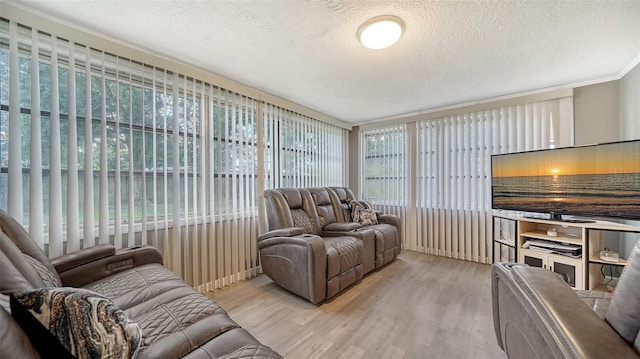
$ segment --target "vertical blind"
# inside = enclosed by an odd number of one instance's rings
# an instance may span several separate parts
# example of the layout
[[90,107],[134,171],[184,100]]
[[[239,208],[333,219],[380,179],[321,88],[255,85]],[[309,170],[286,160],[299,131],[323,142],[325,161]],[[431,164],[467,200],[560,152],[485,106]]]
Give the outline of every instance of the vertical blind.
[[362,138],[362,151],[363,155],[362,168],[363,177],[362,198],[371,202],[380,210],[386,213],[392,213],[404,218],[407,201],[407,181],[408,177],[407,154],[407,136],[405,124],[363,133]]
[[[363,196],[379,205],[398,202],[406,209],[403,220],[406,226],[404,240],[404,248],[425,253],[485,263],[490,261],[491,246],[490,155],[495,154],[549,148],[556,144],[562,128],[567,128],[560,124],[559,103],[557,99],[496,108],[489,110],[465,113],[417,122],[402,128],[396,126],[363,133]],[[399,193],[410,196],[405,202]],[[403,170],[401,163],[407,163],[407,168]],[[397,173],[416,175],[404,177]]]
[[558,132],[558,123],[552,123],[553,112],[558,116],[558,100],[552,100],[506,107],[445,117],[416,123],[417,129],[417,148],[416,161],[418,177],[417,192],[417,237],[408,247],[431,254],[485,263],[490,261],[491,229],[491,178],[490,155],[495,154],[553,147],[553,134]]
[[[112,243],[118,248],[149,243],[162,251],[165,265],[203,292],[256,274],[259,269],[256,241],[258,231],[257,198],[267,184],[322,185],[343,185],[342,153],[346,139],[341,129],[187,76],[99,50],[1,18],[0,26],[0,205],[25,226],[36,241],[52,257],[102,243]],[[279,163],[302,165],[299,172],[280,171]],[[261,172],[259,166],[271,169]]]
[[343,178],[346,154],[344,140],[347,136],[343,129],[273,105],[265,104],[264,113],[265,131],[270,133],[265,137],[266,148],[276,148],[278,156],[273,158],[266,158],[266,166],[268,182],[267,188],[292,187],[296,188],[303,187],[338,186],[345,182]]

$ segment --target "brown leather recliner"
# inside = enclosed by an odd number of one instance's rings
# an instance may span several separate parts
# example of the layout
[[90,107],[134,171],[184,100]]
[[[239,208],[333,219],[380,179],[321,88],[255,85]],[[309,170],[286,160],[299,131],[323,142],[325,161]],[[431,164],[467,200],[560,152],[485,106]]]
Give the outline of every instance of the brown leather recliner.
[[632,250],[613,294],[589,290],[575,291],[555,273],[546,269],[511,263],[493,263],[492,268],[492,296],[494,329],[498,345],[502,348],[508,358],[640,358],[640,240]]
[[49,287],[56,282],[65,287],[80,287],[94,291],[108,298],[127,315],[130,320],[137,323],[142,331],[142,344],[136,358],[281,358],[276,352],[260,343],[249,333],[228,317],[225,311],[212,300],[189,286],[177,275],[164,267],[158,250],[150,246],[141,246],[117,250],[112,245],[99,245],[61,256],[50,261],[25,230],[5,212],[0,210],[0,311],[0,358],[39,358],[27,335],[11,314],[8,295],[13,291],[30,291],[38,288]]
[[362,240],[353,236],[337,235],[327,235],[323,233],[316,207],[308,189],[288,189],[266,190],[264,194],[267,217],[270,231],[260,236],[258,242],[263,272],[275,282],[284,288],[307,299],[315,304],[332,297],[350,285],[362,278],[364,272],[363,261],[364,246]]
[[[375,232],[376,243],[375,244],[375,267],[378,268],[394,260],[400,254],[402,242],[401,239],[401,224],[400,219],[397,215],[377,213],[378,224],[362,226],[363,229],[373,229]],[[329,187],[335,194],[332,201],[338,201],[334,205],[338,221],[351,222],[352,218],[351,209],[349,203],[356,199],[350,188],[346,187]]]

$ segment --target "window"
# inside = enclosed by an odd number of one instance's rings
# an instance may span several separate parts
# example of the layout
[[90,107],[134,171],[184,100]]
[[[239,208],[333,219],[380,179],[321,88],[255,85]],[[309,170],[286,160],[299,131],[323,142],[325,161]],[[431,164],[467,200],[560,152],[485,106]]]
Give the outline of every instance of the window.
[[[20,98],[19,107],[14,108],[7,95],[9,81],[2,81],[1,112],[2,154],[0,184],[2,191],[0,206],[10,209],[9,196],[19,197],[23,212],[22,222],[36,233],[48,233],[51,222],[61,222],[67,233],[80,233],[88,242],[84,246],[93,244],[94,232],[100,226],[104,234],[119,236],[123,233],[135,231],[133,224],[142,223],[146,218],[171,216],[178,207],[182,213],[190,213],[189,202],[201,197],[199,182],[202,172],[199,147],[203,144],[198,131],[202,121],[201,102],[205,99],[198,90],[202,85],[191,79],[82,46],[11,23],[19,52],[11,54],[6,36],[2,40],[0,73],[3,79],[9,79],[11,56],[15,56],[19,65],[17,73]],[[23,174],[20,194],[9,190],[11,166]],[[174,199],[174,181],[187,192]],[[12,166],[9,156],[16,148],[20,164]],[[9,136],[12,125],[19,127],[19,141]],[[7,36],[9,23],[2,21],[3,35]],[[20,121],[13,121],[9,118],[18,114]]]
[[407,135],[403,126],[368,132],[364,132],[362,136],[363,142],[362,148],[363,152],[363,198],[372,202],[377,205],[387,205],[402,206],[406,205],[407,159]]
[[213,144],[212,148],[214,181],[213,185],[215,189],[214,198],[214,210],[217,215],[236,214],[240,211],[249,211],[253,214],[256,210],[257,180],[257,139],[255,101],[239,94],[220,91],[218,97],[211,103],[212,109]]
[[257,274],[259,267],[256,238],[258,230],[257,198],[264,188],[278,186],[342,185],[346,137],[343,129],[192,77],[80,44],[0,17],[0,206],[25,225],[34,239],[53,257],[100,243],[111,243],[118,247],[152,243],[162,252],[166,265],[200,290],[208,290]]
[[402,126],[394,126],[362,132],[363,197],[373,202],[384,211],[398,214],[404,223],[405,248],[432,254],[486,263],[490,261],[491,215],[490,192],[490,154],[540,149],[568,144],[566,130],[572,116],[570,112],[560,111],[572,102],[564,98],[518,104],[424,120]]
[[277,150],[274,154],[274,161],[268,161],[267,176],[271,188],[286,187],[300,187],[337,186],[343,184],[343,168],[345,164],[344,134],[341,128],[315,120],[306,116],[274,106],[268,105],[265,108],[265,124],[273,125],[273,130],[267,128],[265,139],[268,148],[273,148]]

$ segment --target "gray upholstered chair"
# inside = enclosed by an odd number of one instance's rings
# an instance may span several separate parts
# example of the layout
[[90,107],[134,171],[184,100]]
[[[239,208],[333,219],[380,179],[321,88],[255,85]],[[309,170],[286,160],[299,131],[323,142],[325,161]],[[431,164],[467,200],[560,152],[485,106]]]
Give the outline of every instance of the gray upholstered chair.
[[[378,268],[392,261],[400,254],[401,248],[401,224],[400,219],[397,215],[377,213],[378,224],[363,226],[363,229],[369,228],[374,230],[376,239],[375,252],[376,259],[374,267]],[[349,203],[356,199],[351,189],[344,187],[330,187],[330,190],[334,192],[334,201],[339,201],[335,204],[337,220],[345,222],[352,222],[352,215]]]
[[494,327],[498,344],[510,358],[640,358],[640,240],[633,249],[613,294],[591,291],[575,291],[557,275],[546,269],[519,264],[496,263],[492,267],[492,290]]
[[363,277],[363,242],[358,238],[350,236],[324,236],[316,208],[309,191],[305,189],[291,189],[265,190],[264,195],[269,231],[258,238],[258,244],[263,272],[275,282],[284,288],[307,299],[315,304],[332,297]]

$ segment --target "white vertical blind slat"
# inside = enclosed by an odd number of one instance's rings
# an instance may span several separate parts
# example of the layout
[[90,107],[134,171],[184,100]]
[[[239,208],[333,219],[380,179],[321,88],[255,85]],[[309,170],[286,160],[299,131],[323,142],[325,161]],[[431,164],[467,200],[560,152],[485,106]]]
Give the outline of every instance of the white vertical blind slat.
[[159,94],[157,90],[157,80],[158,72],[154,67],[151,72],[152,80],[152,89],[151,93],[152,97],[152,107],[151,105],[152,112],[151,119],[153,126],[151,133],[152,139],[152,146],[153,150],[151,159],[152,163],[150,165],[152,169],[152,187],[153,205],[152,226],[153,230],[152,237],[152,244],[159,247],[158,238],[159,233],[158,229],[159,225],[158,216],[158,207],[159,203],[158,198],[159,194],[158,185],[158,169],[159,165],[158,160],[158,149],[160,149],[157,142],[159,133],[158,128],[160,121],[158,117],[157,98]]
[[216,88],[215,98],[217,102],[216,112],[217,120],[215,132],[217,136],[217,151],[215,151],[214,163],[211,165],[218,169],[217,183],[214,189],[216,201],[212,204],[215,210],[214,215],[213,240],[212,249],[215,253],[216,257],[214,269],[216,281],[216,286],[221,285],[221,281],[224,276],[224,239],[221,234],[224,227],[222,220],[221,222],[222,214],[227,208],[224,206],[223,185],[225,179],[222,175],[225,169],[222,160],[222,154],[226,150],[222,141],[224,128],[222,119],[224,118],[225,111],[223,99],[223,90],[220,88]]
[[[43,202],[43,180],[42,141],[30,141],[30,162],[29,215],[29,233],[39,246],[44,247],[44,225]],[[31,71],[30,75],[31,79],[31,124],[30,129],[32,138],[42,138],[41,132],[42,122],[40,110],[41,106],[40,91],[39,60],[39,49],[38,35],[37,31],[31,30]],[[15,113],[19,113],[20,107],[10,106],[10,127],[13,121],[11,115]],[[12,82],[10,84],[12,92],[9,96],[19,95],[19,89],[12,87],[19,85]],[[19,98],[12,101],[13,97],[10,97],[10,103],[17,104]],[[17,55],[17,50],[11,52],[13,65],[13,54]],[[12,189],[8,195],[12,197],[12,193],[17,191]],[[17,41],[17,35],[11,38],[12,41]],[[10,145],[13,140],[14,137],[10,137]],[[22,217],[16,217],[21,221]],[[13,184],[9,183],[10,189]],[[22,191],[18,192],[21,196]],[[12,71],[10,75],[14,75]]]
[[[468,149],[464,141],[465,129],[459,122],[456,132],[456,141],[458,162],[456,160],[456,184],[457,184],[455,193],[456,199],[455,210],[456,214],[462,218],[464,218],[465,202],[464,203],[465,185],[465,179],[466,175],[464,169],[465,164],[468,162],[467,157]],[[456,232],[454,238],[454,246],[453,250],[456,258],[464,259],[464,221],[455,219],[457,220],[453,223],[456,225]],[[465,119],[460,119],[461,123]]]
[[220,270],[223,285],[227,285],[231,283],[230,279],[231,271],[232,241],[230,229],[230,223],[233,219],[235,215],[234,211],[233,188],[235,180],[232,176],[232,165],[234,158],[234,153],[235,147],[231,137],[233,116],[233,98],[230,92],[223,90],[222,94],[224,101],[224,108],[222,129],[221,134],[225,156],[220,157],[224,176],[221,180],[223,189],[221,194],[224,201],[220,224],[221,226],[221,246],[220,250],[221,256],[220,261],[221,265]]
[[91,64],[91,51],[90,47],[86,47],[85,52],[85,65],[84,69],[85,85],[84,98],[85,98],[84,121],[84,168],[83,185],[84,193],[83,198],[84,202],[83,215],[83,231],[84,247],[89,247],[95,243],[94,204],[93,153],[93,121],[92,100],[91,91],[92,87]]
[[113,200],[114,202],[114,228],[113,241],[116,248],[123,248],[122,237],[122,200],[121,177],[121,146],[120,125],[122,118],[120,98],[120,68],[118,59],[114,58],[113,64],[115,67],[115,114],[115,127],[114,131],[115,135],[115,167]]
[[101,102],[100,106],[101,110],[100,125],[100,155],[99,208],[99,243],[109,243],[109,200],[108,195],[109,191],[108,186],[107,142],[107,131],[106,98],[106,54],[102,53],[101,80]]
[[240,154],[242,152],[241,139],[238,135],[240,131],[239,127],[242,116],[243,109],[242,96],[234,92],[233,96],[234,100],[232,130],[232,137],[234,145],[234,156],[235,162],[232,166],[233,184],[234,182],[233,199],[234,203],[233,218],[230,228],[233,234],[232,239],[232,251],[230,260],[231,266],[230,278],[232,282],[238,280],[242,266],[243,259],[242,254],[242,242],[241,233],[243,229],[241,225],[243,219],[242,212],[242,189],[243,180],[241,170],[241,164],[242,158]]
[[[149,199],[147,197],[148,194],[147,189],[150,184],[147,181],[148,168],[152,168],[148,162],[147,155],[147,151],[154,152],[155,147],[148,148],[147,143],[147,135],[144,131],[141,135],[142,137],[142,146],[141,150],[142,154],[142,166],[140,169],[142,173],[141,180],[141,223],[141,238],[140,242],[143,246],[149,244],[148,233],[149,228],[148,223],[148,211],[147,204]],[[150,104],[146,101],[145,90],[146,92],[145,85],[148,85],[151,76],[150,75],[147,67],[143,64],[139,65],[142,76],[141,101],[142,107],[139,114],[143,126],[147,124],[147,109]]]
[[129,123],[127,124],[129,141],[126,144],[128,159],[128,195],[127,210],[128,214],[127,223],[127,232],[126,247],[133,246],[135,245],[135,225],[136,221],[135,214],[135,209],[136,205],[135,200],[135,186],[134,171],[135,167],[134,158],[134,151],[144,150],[144,147],[139,149],[134,147],[134,136],[133,125],[134,121],[133,102],[134,83],[133,82],[132,75],[133,67],[130,61],[128,63],[128,79],[129,93],[127,101],[128,103],[128,115]]
[[207,85],[205,91],[203,88],[203,96],[207,100],[204,101],[205,117],[206,121],[202,121],[201,125],[206,130],[201,133],[206,139],[206,145],[202,155],[203,159],[203,186],[206,190],[203,194],[206,217],[205,221],[206,227],[202,234],[202,243],[204,247],[201,254],[203,265],[203,282],[205,285],[205,290],[209,290],[213,288],[213,283],[215,280],[215,265],[217,261],[215,254],[213,235],[215,228],[214,209],[215,211],[214,202],[214,153],[213,149],[214,145],[213,139],[214,113],[214,90],[213,86]]
[[258,218],[255,224],[251,226],[252,230],[250,236],[248,252],[250,256],[250,262],[247,268],[252,269],[251,276],[257,275],[258,255],[257,240],[252,240],[262,233],[261,219],[264,218],[260,210],[262,206],[258,193],[264,192],[264,177],[257,174],[264,172],[259,170],[259,165],[265,163],[265,159],[263,149],[263,140],[264,138],[263,127],[258,124],[263,122],[262,104],[251,99],[250,109],[256,109],[250,113],[251,143],[251,150],[255,155],[255,162],[250,164],[250,172],[251,176],[250,187],[250,203],[256,206],[255,216],[250,216],[250,218]]
[[248,112],[247,119],[247,130],[251,129],[251,133],[247,132],[248,144],[247,157],[248,155],[247,166],[248,177],[247,217],[247,222],[249,230],[246,234],[245,240],[246,246],[245,252],[247,257],[246,269],[250,271],[247,276],[252,276],[256,275],[253,270],[257,264],[257,241],[252,238],[257,238],[259,231],[259,220],[255,219],[258,214],[257,209],[259,206],[258,199],[256,195],[257,191],[257,175],[256,177],[257,163],[265,160],[258,151],[261,144],[257,143],[256,138],[258,131],[256,124],[256,115],[259,113],[260,109],[255,101],[248,98],[248,103],[247,108]]
[[271,106],[269,106],[271,116],[270,117],[270,122],[272,126],[272,131],[270,134],[270,142],[273,149],[271,152],[273,162],[270,168],[270,173],[271,179],[270,184],[270,188],[274,188],[285,187],[281,181],[281,176],[277,176],[276,168],[280,170],[278,172],[286,174],[287,169],[286,164],[282,162],[283,150],[283,146],[285,142],[286,136],[283,130],[283,124],[279,117],[279,113],[278,109]]
[[174,73],[172,77],[172,101],[171,105],[172,109],[172,138],[172,188],[172,228],[169,246],[170,262],[179,275],[183,273],[182,266],[182,234],[180,222],[181,204],[180,171],[180,136],[179,113],[179,93],[180,89],[178,73]]
[[203,234],[206,228],[206,220],[205,216],[206,210],[202,196],[206,193],[204,188],[200,184],[204,185],[204,169],[203,162],[204,154],[202,150],[205,144],[206,134],[201,118],[205,116],[204,110],[205,92],[205,85],[202,83],[199,91],[197,81],[192,81],[193,85],[192,89],[193,95],[193,122],[192,133],[194,145],[194,150],[192,152],[193,199],[194,225],[193,247],[191,257],[191,262],[193,274],[193,283],[204,283],[202,266],[206,263],[206,259],[201,258],[202,253],[206,253],[203,249]]
[[[203,158],[202,167],[208,177],[208,181],[203,180],[203,190],[203,198],[207,198],[207,201],[203,201],[203,206],[206,206],[206,230],[202,230],[202,243],[205,248],[202,252],[203,273],[204,277],[203,282],[207,284],[207,290],[211,289],[211,284],[216,278],[215,271],[215,267],[217,260],[215,253],[215,242],[212,234],[215,233],[215,207],[214,203],[215,199],[214,182],[215,184],[214,164],[215,160],[214,155],[214,125],[213,120],[215,115],[214,110],[214,90],[212,86],[207,86],[206,98],[207,98],[206,104],[203,100],[204,108],[208,110],[205,117],[210,121],[201,121],[201,127],[207,130],[200,133],[204,136],[206,135],[206,150],[203,150]],[[203,97],[205,97],[205,91],[203,88]],[[207,238],[212,238],[211,242]]]
[[211,180],[210,185],[210,201],[209,205],[211,220],[209,249],[212,260],[210,272],[216,286],[218,282],[220,262],[220,253],[218,250],[218,244],[221,240],[217,235],[220,226],[217,220],[218,216],[217,210],[220,207],[215,205],[220,201],[220,189],[218,173],[215,169],[220,168],[220,163],[219,158],[221,154],[219,134],[220,124],[219,118],[221,114],[220,89],[214,86],[210,92],[211,100],[209,105],[211,113],[210,120],[207,124],[210,126],[209,135],[211,142],[211,147],[209,151],[210,158],[207,162],[210,167],[210,176]]
[[[19,223],[23,223],[24,216],[23,201],[22,165],[21,140],[20,95],[19,80],[18,29],[16,23],[10,22],[10,49],[9,80],[10,84],[9,103],[10,103],[9,116],[8,186],[11,190],[7,193],[8,201],[8,213],[12,215]],[[37,30],[32,30],[32,54],[38,52]],[[35,98],[39,100],[39,87],[34,87],[32,81],[32,96],[35,91]],[[37,69],[38,62],[32,65],[32,74],[38,72],[33,66]],[[34,107],[35,111],[39,112],[39,108]]]
[[[467,128],[463,128],[464,135],[462,141],[466,146],[464,158],[463,175],[464,173],[463,190],[463,194],[461,202],[462,210],[462,215],[464,220],[460,221],[463,233],[460,239],[462,243],[463,247],[460,251],[461,256],[466,260],[470,260],[470,256],[469,254],[471,250],[470,227],[468,219],[473,207],[470,203],[472,201],[473,185],[476,174],[471,171],[472,165],[475,161],[474,155],[476,152],[472,142],[471,141],[471,129]],[[469,121],[473,122],[472,118],[469,116]]]
[[163,70],[159,72],[162,77],[162,91],[161,95],[162,101],[162,110],[161,114],[163,151],[162,162],[162,183],[160,191],[162,193],[164,213],[162,227],[164,228],[161,247],[167,263],[173,263],[170,259],[172,255],[170,243],[171,232],[169,225],[170,221],[169,188],[169,169],[170,164],[168,156],[170,148],[173,152],[173,147],[169,148],[169,142],[172,137],[169,137],[168,126],[170,122],[169,113],[170,94],[168,88],[169,77],[167,71]]
[[[281,160],[282,136],[282,129],[280,123],[277,119],[277,113],[271,113],[270,119],[270,123],[271,127],[266,127],[271,129],[270,134],[270,142],[272,147],[271,156],[273,162],[269,168],[270,172],[270,188],[276,188],[282,186],[280,179],[280,176],[276,176],[276,167],[282,171],[284,165],[282,164]],[[272,105],[268,107],[272,110]]]
[[60,128],[59,91],[58,56],[57,49],[57,39],[51,37],[51,104],[50,111],[51,115],[50,130],[50,160],[49,183],[49,256],[56,257],[63,254],[63,224],[61,163]]
[[255,107],[251,100],[243,95],[243,110],[242,133],[241,139],[243,140],[243,171],[242,176],[244,180],[243,193],[244,200],[243,209],[243,219],[241,225],[243,230],[241,242],[241,246],[242,260],[241,265],[240,280],[250,275],[251,263],[251,255],[250,251],[252,239],[250,239],[252,234],[254,221],[251,220],[254,215],[253,208],[257,203],[252,201],[251,191],[253,188],[253,178],[252,174],[254,165],[255,156],[253,140],[248,131],[251,130],[252,135],[254,132],[254,128],[251,124],[251,114],[255,112]]
[[191,215],[189,201],[189,165],[188,142],[189,122],[188,99],[188,94],[189,82],[185,75],[182,82],[177,82],[178,92],[178,102],[176,106],[182,105],[180,110],[178,110],[178,125],[181,121],[183,126],[179,125],[173,129],[178,132],[178,138],[182,146],[182,150],[179,154],[179,170],[176,171],[182,176],[180,181],[184,202],[180,201],[180,206],[181,210],[179,216],[181,223],[184,219],[184,225],[174,223],[174,226],[178,225],[181,229],[181,235],[178,242],[185,244],[180,254],[182,258],[180,262],[184,264],[182,275],[188,282],[191,282],[191,269],[187,265],[189,262],[189,249],[191,244],[190,217]]
[[68,145],[67,160],[67,252],[75,251],[79,249],[80,234],[79,233],[80,226],[79,222],[80,218],[79,205],[78,160],[77,156],[78,152],[77,135],[76,81],[75,70],[75,44],[69,42],[68,71],[68,132],[67,141]]
[[490,239],[486,234],[486,229],[487,223],[486,214],[490,209],[490,199],[485,197],[486,190],[490,184],[490,156],[492,153],[491,147],[494,139],[490,130],[490,123],[495,122],[495,118],[484,117],[482,129],[485,141],[479,145],[479,165],[481,168],[477,182],[478,194],[473,213],[475,222],[478,223],[478,232],[472,240],[473,245],[471,252],[472,259],[482,263],[486,263],[488,259],[485,254],[485,249]]
[[296,123],[297,130],[297,151],[298,151],[296,168],[298,168],[298,187],[308,187],[309,179],[307,175],[307,169],[305,165],[306,149],[306,124],[301,121]]
[[[237,164],[234,168],[236,172],[234,176],[237,180],[238,217],[241,225],[245,218],[246,202],[246,173],[245,148],[247,139],[244,138],[244,128],[246,125],[245,119],[246,113],[246,97],[235,94],[238,102],[238,111],[236,116],[234,136],[237,144]],[[239,243],[240,247],[239,252],[243,253],[243,239]]]

